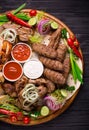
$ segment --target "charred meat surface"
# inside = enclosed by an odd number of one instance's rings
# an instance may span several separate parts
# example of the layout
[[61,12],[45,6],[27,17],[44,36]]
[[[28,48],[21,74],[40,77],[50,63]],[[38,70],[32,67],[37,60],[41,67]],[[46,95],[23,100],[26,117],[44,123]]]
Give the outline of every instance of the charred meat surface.
[[67,47],[63,44],[59,44],[59,45],[57,49],[57,60],[61,61],[62,63],[64,59],[67,51]]
[[61,28],[58,28],[51,36],[50,42],[48,46],[54,48],[52,49],[56,49],[58,47],[60,36],[61,38]]
[[15,82],[16,93],[17,92],[18,94],[25,86],[28,82],[28,78],[24,76],[23,75],[20,79]]
[[47,93],[50,93],[54,91],[55,89],[56,88],[54,83],[50,80],[44,78],[41,78],[33,80],[29,79],[29,83],[34,84],[38,86],[43,86],[47,88]]
[[64,61],[63,63],[64,69],[64,76],[67,80],[68,75],[70,71],[70,60],[69,56],[67,56]]
[[24,27],[21,27],[21,28],[17,30],[19,38],[21,41],[28,41],[29,39],[29,35],[33,33],[32,29]]
[[42,97],[46,95],[47,93],[47,89],[48,88],[44,87],[44,85],[41,85],[37,87],[38,93],[40,97]]
[[17,97],[17,93],[15,89],[15,86],[10,83],[4,83],[3,86],[4,87],[2,87],[6,94],[7,94],[12,97]]
[[54,60],[41,56],[39,56],[39,60],[43,63],[44,66],[50,69],[54,70],[63,71],[63,65],[60,61]]
[[54,83],[50,80],[47,79],[46,82],[47,80],[46,86],[48,91],[46,92],[50,93],[53,92],[56,88]]
[[32,44],[32,49],[37,53],[41,55],[45,56],[49,58],[53,58],[52,59],[56,58],[57,54],[57,52],[52,48],[42,44]]
[[44,71],[44,76],[53,82],[60,85],[64,85],[66,80],[64,76],[62,76],[64,75],[60,73],[49,69],[47,68],[45,68]]
[[29,83],[33,84],[38,85],[46,84],[47,83],[46,79],[42,78],[39,78],[34,80],[30,79],[29,78]]

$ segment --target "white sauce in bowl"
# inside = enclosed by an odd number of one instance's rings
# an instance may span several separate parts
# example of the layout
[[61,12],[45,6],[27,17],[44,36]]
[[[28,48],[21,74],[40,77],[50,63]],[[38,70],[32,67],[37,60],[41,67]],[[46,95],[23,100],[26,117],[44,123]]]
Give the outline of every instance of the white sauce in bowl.
[[24,74],[29,78],[32,79],[36,79],[40,77],[43,73],[44,68],[42,63],[38,60],[29,60],[29,62],[26,62],[23,67]]

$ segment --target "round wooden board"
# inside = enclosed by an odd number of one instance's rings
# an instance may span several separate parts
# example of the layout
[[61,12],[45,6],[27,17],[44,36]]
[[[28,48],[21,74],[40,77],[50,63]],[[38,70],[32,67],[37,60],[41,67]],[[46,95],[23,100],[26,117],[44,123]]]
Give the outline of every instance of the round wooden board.
[[[47,122],[62,114],[72,103],[77,95],[79,91],[80,87],[79,85],[79,88],[70,99],[69,98],[63,107],[61,107],[63,108],[56,111],[45,117],[39,118],[40,119],[30,121],[30,123],[28,124],[23,124],[22,121],[19,121],[15,123],[12,123],[9,118],[0,118],[1,121],[11,124],[15,125],[26,126],[36,125]],[[47,13],[45,13],[45,17],[46,15],[49,19],[50,18],[59,24],[63,27],[67,29],[70,34],[70,35],[74,35],[72,31],[67,27],[69,26],[66,26],[63,22],[51,15]],[[22,10],[22,12],[27,12],[27,13],[32,9],[26,9]],[[82,52],[80,48],[81,53],[82,55]],[[83,60],[82,63],[83,65]],[[38,12],[40,12],[39,10]]]

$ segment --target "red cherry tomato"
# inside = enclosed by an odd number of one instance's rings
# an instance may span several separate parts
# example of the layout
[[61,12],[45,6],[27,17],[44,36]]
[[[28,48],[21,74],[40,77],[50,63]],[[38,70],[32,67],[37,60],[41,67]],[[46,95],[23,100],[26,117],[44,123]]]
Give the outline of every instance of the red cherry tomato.
[[23,113],[21,112],[17,112],[17,118],[18,120],[22,120],[23,116]]
[[11,121],[11,122],[16,123],[17,121],[17,117],[14,115],[10,117]]
[[23,120],[24,124],[29,124],[30,120],[30,118],[28,117],[24,117]]
[[36,16],[37,12],[36,10],[32,10],[29,12],[30,16]]

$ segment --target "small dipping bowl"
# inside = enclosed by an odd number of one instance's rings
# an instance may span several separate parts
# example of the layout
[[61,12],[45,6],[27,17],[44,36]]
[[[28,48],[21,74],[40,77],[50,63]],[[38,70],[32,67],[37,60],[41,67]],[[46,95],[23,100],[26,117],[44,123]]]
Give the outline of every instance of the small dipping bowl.
[[32,51],[30,46],[25,43],[17,43],[12,49],[11,54],[13,59],[16,61],[20,63],[24,63],[28,61],[30,58],[32,54]]
[[19,77],[20,79],[23,73],[23,70],[21,64],[16,62],[17,61],[11,61],[7,62],[3,67],[3,71],[2,69],[3,75],[4,76],[6,80],[13,82],[19,79]]
[[43,73],[44,68],[42,63],[38,60],[31,59],[33,60],[30,60],[24,64],[23,68],[23,72],[25,75],[26,76],[31,79],[36,79],[40,77]]

